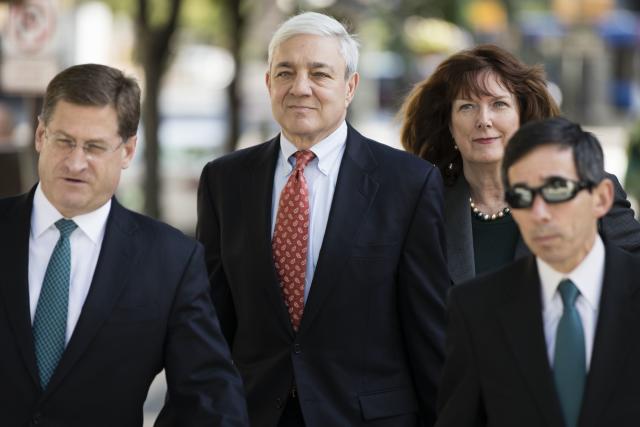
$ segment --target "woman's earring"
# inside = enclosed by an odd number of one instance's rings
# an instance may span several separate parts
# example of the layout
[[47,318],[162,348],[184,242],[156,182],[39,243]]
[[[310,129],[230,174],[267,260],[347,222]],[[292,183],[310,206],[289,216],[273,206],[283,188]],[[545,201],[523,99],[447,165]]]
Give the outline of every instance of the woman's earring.
[[451,163],[453,162],[449,163],[448,168],[450,170],[454,169],[453,168],[453,163]]
[[454,144],[454,150],[458,151],[458,146]]

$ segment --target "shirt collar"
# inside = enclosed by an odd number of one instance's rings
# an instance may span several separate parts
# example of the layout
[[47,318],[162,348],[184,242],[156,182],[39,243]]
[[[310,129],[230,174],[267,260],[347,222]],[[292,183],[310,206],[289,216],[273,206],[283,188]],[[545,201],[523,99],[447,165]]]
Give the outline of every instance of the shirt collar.
[[567,274],[562,273],[555,270],[548,264],[536,256],[537,265],[542,287],[542,294],[543,310],[549,305],[556,292],[559,282],[566,278],[570,279],[576,286],[589,305],[594,310],[598,310],[601,294],[604,276],[605,250],[602,240],[598,234],[596,234],[595,242],[589,253],[576,268]]
[[[63,216],[51,203],[44,194],[39,183],[34,194],[32,219],[31,224],[32,235],[37,239],[47,230],[55,224]],[[110,211],[111,203],[110,199],[102,206],[94,211],[71,218],[76,224],[80,230],[95,243],[98,243],[103,229],[104,229]]]
[[[345,120],[337,129],[324,139],[312,146],[310,150],[316,155],[318,168],[324,175],[328,175],[338,156],[340,155],[342,147],[346,144],[348,129]],[[292,142],[287,139],[285,135],[281,132],[280,136],[281,160],[286,167],[285,170],[287,175],[293,170],[293,164],[289,159],[298,150]]]

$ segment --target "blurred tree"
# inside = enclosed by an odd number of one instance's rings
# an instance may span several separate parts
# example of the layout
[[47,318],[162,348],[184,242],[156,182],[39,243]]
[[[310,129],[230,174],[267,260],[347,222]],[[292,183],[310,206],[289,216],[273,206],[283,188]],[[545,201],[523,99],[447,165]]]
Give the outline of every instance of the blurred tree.
[[160,148],[158,138],[159,114],[158,102],[161,80],[168,63],[170,41],[176,29],[182,0],[169,0],[167,18],[161,23],[154,23],[149,12],[151,0],[137,0],[136,33],[137,57],[144,70],[145,76],[145,94],[142,107],[142,113],[145,141],[145,165],[144,208],[145,214],[161,219],[162,215],[159,198],[162,188],[159,169]]
[[159,167],[160,151],[158,136],[158,128],[160,119],[158,101],[161,81],[170,59],[170,44],[178,25],[179,16],[183,0],[138,0],[134,3],[128,0],[105,0],[115,11],[124,12],[132,16],[135,24],[136,39],[135,58],[140,64],[144,71],[144,95],[142,103],[142,120],[144,132],[144,154],[145,174],[143,187],[144,201],[144,213],[156,218],[162,218],[162,214],[159,197],[162,190]]
[[226,23],[227,35],[226,45],[230,51],[235,63],[235,71],[234,76],[227,90],[229,105],[229,110],[228,133],[225,151],[230,152],[236,149],[240,136],[241,128],[240,124],[241,104],[241,89],[240,84],[244,68],[244,64],[242,52],[245,40],[245,27],[251,8],[250,1],[234,0],[212,0],[221,2],[223,12],[226,18],[221,21]]
[[163,218],[159,197],[162,191],[162,184],[159,167],[161,150],[158,137],[158,130],[160,119],[158,99],[163,75],[167,69],[172,55],[171,43],[180,23],[180,29],[198,39],[215,40],[220,44],[229,48],[236,64],[235,76],[228,89],[229,107],[228,139],[226,145],[226,151],[232,151],[236,147],[240,131],[240,99],[238,83],[242,70],[242,60],[241,51],[244,40],[244,29],[248,10],[247,1],[237,0],[138,0],[135,4],[127,0],[105,0],[113,9],[133,16],[136,34],[136,60],[142,65],[144,72],[144,96],[142,110],[145,144],[144,157],[145,161],[144,200],[144,210],[146,214],[158,218]]

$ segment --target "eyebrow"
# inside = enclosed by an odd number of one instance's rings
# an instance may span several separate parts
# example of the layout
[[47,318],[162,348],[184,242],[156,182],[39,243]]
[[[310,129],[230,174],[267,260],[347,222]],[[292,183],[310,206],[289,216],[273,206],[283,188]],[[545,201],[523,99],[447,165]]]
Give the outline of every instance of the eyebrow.
[[[325,68],[331,71],[331,72],[335,72],[334,68],[329,65],[329,64],[321,62],[309,62],[311,63],[307,63],[308,68],[313,69],[318,69]],[[291,62],[287,61],[282,61],[275,65],[274,68],[295,68],[293,64]]]
[[[53,136],[57,136],[60,137],[60,136],[76,141],[75,137],[69,134],[64,131],[60,130],[54,131],[56,130],[52,130],[52,132]],[[83,142],[88,143],[108,143],[106,139],[102,138],[92,138],[85,141]]]
[[[485,95],[488,96],[493,100],[511,100],[512,98],[511,96],[503,95]],[[454,103],[456,101],[473,101],[475,100],[471,98],[462,96],[464,97],[458,97],[453,99]]]

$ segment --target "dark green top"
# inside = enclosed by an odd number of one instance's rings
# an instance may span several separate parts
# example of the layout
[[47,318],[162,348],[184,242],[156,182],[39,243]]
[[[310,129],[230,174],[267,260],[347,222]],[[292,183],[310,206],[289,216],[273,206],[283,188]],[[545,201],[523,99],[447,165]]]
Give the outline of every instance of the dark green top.
[[516,244],[520,235],[516,224],[510,215],[507,215],[503,218],[491,221],[482,221],[470,213],[472,217],[473,245],[474,249],[475,271],[476,275],[485,272],[497,269],[513,261],[515,253]]

